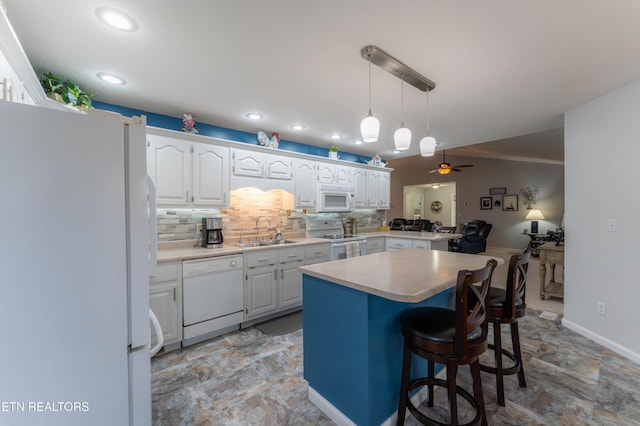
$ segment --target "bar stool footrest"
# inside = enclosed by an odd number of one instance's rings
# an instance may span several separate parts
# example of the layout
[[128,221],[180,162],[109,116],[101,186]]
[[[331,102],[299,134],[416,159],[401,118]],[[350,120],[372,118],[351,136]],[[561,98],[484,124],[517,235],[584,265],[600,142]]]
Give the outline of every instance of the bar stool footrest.
[[[503,355],[513,361],[514,365],[507,368],[502,367],[502,375],[511,375],[516,374],[520,371],[521,367],[521,363],[518,361],[513,353],[508,351],[503,348],[501,351],[502,355]],[[489,373],[493,374],[497,374],[497,370],[496,367],[489,366],[480,364],[480,370]],[[488,348],[495,351],[495,346],[489,343]]]
[[[470,422],[458,425],[461,426],[469,426],[478,424],[481,416],[481,412],[475,399],[469,392],[457,385],[456,386],[456,393],[461,396],[472,406],[475,411],[475,416]],[[424,414],[416,407],[413,404],[410,398],[407,398],[407,407],[411,413],[423,424],[430,425],[445,426],[449,426],[451,423],[443,423],[428,417]],[[448,382],[445,380],[434,378],[418,378],[411,381],[409,385],[409,393],[419,387],[431,385],[443,387],[448,390]]]

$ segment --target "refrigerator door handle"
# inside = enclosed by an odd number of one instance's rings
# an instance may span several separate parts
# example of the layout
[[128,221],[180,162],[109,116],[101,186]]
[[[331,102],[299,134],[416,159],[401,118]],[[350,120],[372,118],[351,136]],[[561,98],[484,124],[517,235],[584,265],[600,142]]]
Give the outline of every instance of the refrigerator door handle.
[[153,326],[155,333],[157,337],[157,342],[154,347],[150,349],[150,357],[152,357],[159,352],[162,347],[164,343],[163,331],[159,322],[156,316],[153,311],[149,308],[149,317]]
[[148,175],[147,180],[149,203],[149,215],[150,237],[150,266],[149,274],[150,276],[157,263],[157,224],[156,201],[156,195],[154,183]]

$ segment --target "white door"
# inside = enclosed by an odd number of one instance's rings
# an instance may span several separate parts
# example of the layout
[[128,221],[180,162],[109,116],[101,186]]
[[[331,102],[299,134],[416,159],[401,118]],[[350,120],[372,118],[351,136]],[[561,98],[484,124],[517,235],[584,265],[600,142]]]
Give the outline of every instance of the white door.
[[264,166],[265,158],[264,154],[247,150],[237,149],[232,149],[233,163],[233,174],[237,176],[260,177],[264,177]]
[[356,168],[353,171],[352,179],[354,188],[354,206],[357,208],[365,208],[367,205],[367,198],[366,183],[367,183],[364,169]]
[[266,162],[267,168],[266,177],[272,179],[291,180],[293,176],[293,160],[291,157],[279,155],[268,154],[266,157]]
[[316,177],[316,166],[314,161],[299,159],[295,159],[295,204],[296,208],[314,208],[316,204],[316,192],[317,188]]

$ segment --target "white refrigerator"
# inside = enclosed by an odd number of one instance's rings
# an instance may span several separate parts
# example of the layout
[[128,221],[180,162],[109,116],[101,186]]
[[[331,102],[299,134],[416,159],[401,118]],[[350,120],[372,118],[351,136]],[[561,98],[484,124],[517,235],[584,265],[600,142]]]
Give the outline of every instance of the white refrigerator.
[[0,101],[0,276],[0,425],[147,425],[151,423],[148,278],[155,248],[149,202],[146,169],[146,127],[143,119],[127,119],[52,110]]

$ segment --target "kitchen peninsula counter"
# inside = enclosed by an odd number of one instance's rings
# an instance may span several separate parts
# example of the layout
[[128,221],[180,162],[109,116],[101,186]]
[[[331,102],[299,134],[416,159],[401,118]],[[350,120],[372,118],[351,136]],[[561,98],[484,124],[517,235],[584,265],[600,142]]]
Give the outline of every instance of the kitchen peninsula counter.
[[[303,276],[304,378],[309,382],[309,399],[338,424],[370,425],[395,424],[401,374],[403,340],[399,318],[405,310],[420,306],[450,306],[459,270],[483,268],[491,257],[479,255],[420,249],[403,249],[302,267]],[[415,371],[426,371],[426,362],[415,359]],[[502,259],[496,258],[500,265],[504,263]]]
[[385,237],[402,238],[416,240],[441,241],[448,241],[446,240],[461,238],[462,234],[443,233],[439,233],[420,231],[413,231],[391,230],[389,231],[383,231],[363,232],[357,234],[366,237]]

